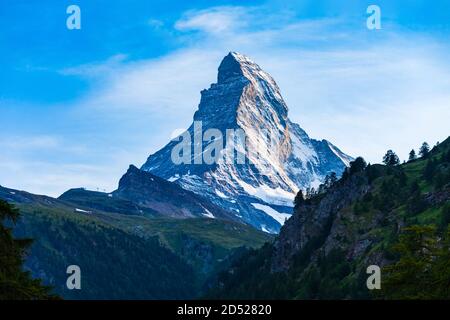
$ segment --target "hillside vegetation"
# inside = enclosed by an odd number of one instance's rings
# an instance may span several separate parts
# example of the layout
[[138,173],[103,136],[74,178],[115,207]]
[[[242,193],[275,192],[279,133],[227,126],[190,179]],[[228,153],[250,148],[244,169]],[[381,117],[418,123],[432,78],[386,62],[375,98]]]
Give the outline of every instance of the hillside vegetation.
[[5,201],[0,200],[0,300],[31,300],[57,298],[50,294],[50,288],[42,285],[41,281],[37,279],[32,279],[30,273],[23,270],[22,268],[26,251],[31,244],[31,239],[17,239],[13,237],[11,229],[6,226],[7,222],[14,224],[20,217],[19,211]]
[[[14,229],[15,236],[35,239],[25,261],[25,268],[31,272],[33,277],[42,279],[45,284],[52,287],[54,292],[67,299],[189,299],[199,296],[217,270],[227,263],[227,259],[242,247],[258,247],[272,238],[268,235],[243,224],[224,220],[203,218],[181,219],[161,218],[105,212],[90,208],[86,202],[81,210],[69,202],[0,187],[0,198],[5,198],[14,203],[22,214]],[[66,285],[66,268],[70,265],[79,265],[82,272],[82,290],[67,290]]]
[[[221,274],[215,287],[207,296],[212,298],[285,299],[353,299],[384,298],[405,299],[450,299],[450,257],[449,253],[450,191],[450,138],[428,152],[424,152],[420,159],[414,159],[404,164],[397,164],[398,160],[388,154],[387,165],[367,165],[362,158],[356,159],[340,180],[321,186],[320,192],[309,192],[307,198],[301,194],[297,197],[295,214],[286,223],[273,243],[269,243],[259,250],[250,250],[229,269]],[[382,267],[381,290],[368,290],[366,283],[368,275],[366,270],[371,264]]]

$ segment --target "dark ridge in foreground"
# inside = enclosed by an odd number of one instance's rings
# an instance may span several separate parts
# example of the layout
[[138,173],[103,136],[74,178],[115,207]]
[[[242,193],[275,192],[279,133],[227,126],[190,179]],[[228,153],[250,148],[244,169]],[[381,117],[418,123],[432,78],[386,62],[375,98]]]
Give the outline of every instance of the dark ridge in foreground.
[[[370,298],[415,299],[450,299],[450,228],[450,137],[431,151],[428,155],[401,165],[390,166],[376,165],[366,165],[361,158],[355,160],[342,178],[324,191],[307,199],[299,200],[295,213],[285,224],[275,241],[257,250],[250,250],[228,270],[220,274],[215,287],[209,294],[209,298],[244,299],[366,299]],[[382,268],[382,290],[368,291],[366,284],[367,268],[371,264]]]

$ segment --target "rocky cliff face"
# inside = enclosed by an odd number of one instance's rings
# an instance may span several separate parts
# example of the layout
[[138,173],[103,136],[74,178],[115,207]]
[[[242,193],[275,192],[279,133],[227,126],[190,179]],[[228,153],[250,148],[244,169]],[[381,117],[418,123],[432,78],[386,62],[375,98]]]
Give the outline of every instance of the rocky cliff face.
[[[374,265],[381,268],[383,277],[388,278],[389,272],[384,267],[399,260],[399,242],[408,231],[407,227],[417,228],[434,226],[438,230],[442,230],[436,241],[442,240],[450,221],[450,137],[431,151],[428,156],[396,166],[371,165],[366,167],[363,160],[358,166],[354,162],[343,178],[327,187],[323,192],[298,202],[294,215],[285,223],[275,241],[256,251],[250,251],[223,274],[211,296],[216,298],[241,299],[334,299],[371,298],[373,293],[367,288],[366,281],[368,277],[367,268]],[[402,283],[397,287],[399,297],[403,290],[410,290],[410,283]],[[408,248],[409,252],[402,258],[413,259],[415,249]]]
[[[219,67],[217,83],[211,85],[210,89],[201,91],[201,99],[198,110],[194,115],[194,121],[185,134],[150,156],[141,169],[177,183],[184,188],[206,197],[223,208],[233,211],[238,218],[268,232],[276,232],[292,212],[292,201],[299,188],[317,187],[328,173],[334,172],[340,175],[351,159],[328,141],[311,139],[300,126],[290,121],[288,117],[288,108],[281,95],[280,90],[273,78],[247,57],[231,51],[223,60]],[[188,161],[175,165],[171,158],[173,150],[187,135],[194,140]],[[202,159],[220,139],[223,146],[214,163],[205,163]],[[217,129],[213,135],[204,138],[203,133],[210,129]],[[230,140],[226,130],[232,130],[235,134]],[[239,155],[244,155],[244,161],[239,161]]]
[[[279,236],[274,243],[274,251],[271,268],[273,272],[287,271],[292,265],[294,256],[296,255],[308,245],[314,242],[318,243],[324,241],[321,245],[324,249],[323,253],[327,254],[338,245],[342,243],[335,238],[349,234],[345,228],[340,222],[346,218],[354,219],[347,211],[342,209],[347,208],[370,191],[370,185],[365,175],[355,175],[337,187],[333,188],[317,203],[305,204],[298,208],[295,215],[283,226]],[[361,239],[357,239],[351,246],[357,246]]]
[[213,204],[207,200],[190,191],[184,189],[174,183],[167,181],[148,172],[143,171],[131,165],[125,175],[120,179],[118,189],[110,195],[114,198],[125,199],[135,204],[140,208],[149,209],[164,217],[185,218],[201,217],[212,218],[218,218],[230,220],[238,220],[233,214]]

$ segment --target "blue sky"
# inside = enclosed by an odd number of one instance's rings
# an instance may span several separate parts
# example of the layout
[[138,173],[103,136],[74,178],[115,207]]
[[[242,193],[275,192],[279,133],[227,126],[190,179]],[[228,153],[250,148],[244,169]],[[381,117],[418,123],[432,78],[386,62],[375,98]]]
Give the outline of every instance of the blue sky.
[[[275,78],[290,109],[290,117],[315,138],[326,138],[353,156],[362,155],[370,162],[379,162],[384,152],[391,147],[404,159],[410,149],[426,140],[433,144],[447,137],[450,111],[450,5],[448,1],[295,1],[159,1],[46,0],[36,1],[2,0],[0,6],[0,184],[41,194],[58,195],[71,187],[113,190],[130,162],[140,166],[150,154],[166,143],[174,130],[187,127],[198,104],[201,91],[215,81],[218,64],[228,51],[237,51],[248,55]],[[81,7],[82,30],[66,29],[66,8],[73,3]],[[366,29],[366,9],[371,3],[381,7],[382,30]]]

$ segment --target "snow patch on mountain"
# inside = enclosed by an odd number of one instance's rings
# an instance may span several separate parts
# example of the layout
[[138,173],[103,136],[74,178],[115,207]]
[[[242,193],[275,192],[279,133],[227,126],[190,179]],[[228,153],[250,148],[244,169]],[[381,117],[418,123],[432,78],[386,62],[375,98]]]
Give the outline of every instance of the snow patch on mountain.
[[82,210],[84,209],[75,208],[75,212],[90,214],[92,213],[92,211]]
[[277,211],[271,207],[266,205],[263,205],[259,203],[252,203],[252,204],[256,209],[264,211],[265,213],[269,215],[277,221],[282,225],[284,224],[286,220],[290,218],[292,215],[293,214],[281,213]]
[[203,150],[197,155],[191,153],[190,163],[174,164],[171,160],[171,152],[178,142],[173,140],[160,150],[150,156],[141,169],[179,184],[183,188],[193,192],[228,210],[239,212],[244,222],[269,232],[277,232],[287,216],[287,212],[292,210],[293,200],[298,190],[317,186],[324,181],[326,175],[335,172],[339,177],[352,159],[328,141],[312,139],[299,125],[289,120],[288,108],[274,79],[249,58],[239,53],[231,52],[222,61],[218,70],[217,83],[211,84],[210,88],[201,91],[201,100],[191,125],[185,133],[191,137],[195,137],[194,123],[202,122],[202,130],[217,129],[224,137],[227,130],[242,130],[245,135],[245,141],[228,141],[235,151],[245,153],[245,163],[229,162],[231,155],[223,149],[219,153],[223,156],[214,164],[194,164],[193,160],[205,156],[205,149],[217,142],[217,138],[199,141]]
[[351,161],[355,160],[351,157],[345,154],[341,151],[335,146],[331,143],[327,141],[328,145],[335,155],[341,159],[343,163],[347,166],[349,166]]
[[224,199],[228,199],[230,197],[227,197],[224,193],[219,190],[215,189],[215,193],[220,197]]
[[272,188],[268,186],[263,184],[256,187],[251,186],[253,185],[248,184],[241,180],[238,180],[239,183],[249,195],[254,196],[262,200],[267,203],[276,205],[280,205],[293,207],[293,201],[295,197],[296,193],[294,192],[289,192],[279,187],[275,188]]
[[209,218],[210,218],[214,219],[215,217],[208,209],[204,208],[205,209],[205,213],[203,213],[203,215]]
[[167,179],[168,181],[173,182],[179,179],[180,178],[178,174],[176,175],[171,177]]

